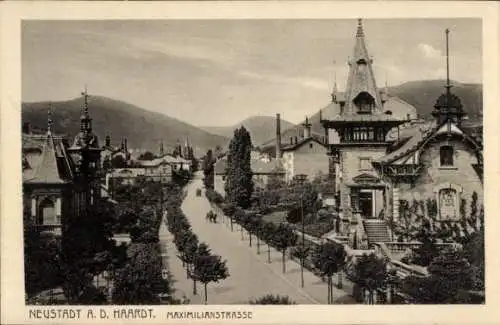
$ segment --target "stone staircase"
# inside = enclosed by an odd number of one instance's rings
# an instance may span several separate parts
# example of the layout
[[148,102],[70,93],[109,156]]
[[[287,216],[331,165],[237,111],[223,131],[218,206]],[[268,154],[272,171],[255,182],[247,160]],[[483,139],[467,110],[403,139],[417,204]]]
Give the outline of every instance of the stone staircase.
[[366,234],[369,248],[374,243],[386,243],[391,241],[388,227],[384,220],[374,219],[366,219],[368,220],[363,220],[363,224],[364,228]]

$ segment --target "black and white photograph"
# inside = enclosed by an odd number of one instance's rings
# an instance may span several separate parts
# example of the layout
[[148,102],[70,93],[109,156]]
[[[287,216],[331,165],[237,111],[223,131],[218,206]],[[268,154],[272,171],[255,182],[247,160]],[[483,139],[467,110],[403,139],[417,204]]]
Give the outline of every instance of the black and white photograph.
[[483,166],[483,81],[482,20],[473,18],[439,19],[435,18],[379,19],[361,17],[357,19],[109,20],[25,20],[21,24],[22,164],[24,287],[26,305],[243,305],[362,304],[366,305],[409,304],[485,304],[485,280]]

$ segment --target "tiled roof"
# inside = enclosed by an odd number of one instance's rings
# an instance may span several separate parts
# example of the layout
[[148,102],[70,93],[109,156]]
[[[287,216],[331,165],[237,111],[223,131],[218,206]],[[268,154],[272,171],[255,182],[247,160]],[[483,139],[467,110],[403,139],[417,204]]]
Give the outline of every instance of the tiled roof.
[[157,159],[165,161],[169,163],[180,163],[189,164],[192,162],[181,157],[174,157],[170,155],[167,154],[162,157],[158,158]]
[[303,145],[312,141],[317,143],[323,146],[327,146],[325,144],[321,142],[322,141],[318,139],[317,136],[313,136],[309,138],[304,138],[300,140],[296,143],[283,146],[282,147],[282,151],[291,151],[295,150]]
[[[439,127],[435,121],[430,122],[416,123],[400,131],[400,140],[394,144],[398,148],[387,155],[378,159],[373,162],[377,163],[389,163],[398,159],[404,156],[418,148],[422,143],[438,130],[438,126]],[[478,144],[481,145],[481,142],[477,141],[475,137],[468,134],[467,130],[463,130],[465,134]],[[394,137],[394,134],[390,135]]]
[[328,105],[321,109],[321,111],[322,119],[327,120],[333,119],[335,117],[339,115],[341,111],[339,102],[340,102],[337,97],[337,102],[330,102]]
[[35,166],[31,166],[31,171],[26,174],[32,174],[25,180],[30,183],[60,184],[68,183],[68,177],[69,167],[67,164],[67,158],[61,147],[56,145],[52,136],[49,133],[46,137],[38,164]]
[[260,160],[251,160],[251,164],[252,172],[255,174],[284,174],[285,172],[279,165],[277,161],[274,159],[267,163]]
[[416,108],[400,98],[395,96],[389,96],[383,105],[383,111],[391,111],[393,117],[400,119],[407,119],[408,113],[412,119],[416,118],[417,114]]
[[[255,174],[279,174],[286,173],[280,167],[277,161],[274,159],[267,163],[256,159],[252,159],[251,164],[252,172]],[[226,170],[227,164],[227,158],[224,158],[217,161],[214,166],[214,173],[220,175],[224,175]]]
[[347,112],[341,115],[338,115],[332,118],[331,121],[346,122],[356,122],[371,121],[369,122],[376,121],[393,121],[395,122],[399,120],[399,119],[391,115],[382,113],[374,114],[365,114],[347,113]]
[[118,168],[120,169],[115,169],[110,173],[112,177],[135,177],[143,175],[145,175],[145,169],[143,168]]
[[[358,22],[358,31],[356,35],[356,42],[354,48],[353,55],[350,61],[350,66],[348,79],[346,87],[346,107],[347,111],[353,111],[354,109],[353,101],[360,93],[365,92],[369,94],[373,97],[377,109],[382,109],[381,97],[376,85],[374,75],[372,68],[372,60],[368,53],[365,42],[364,34],[361,22]],[[359,63],[360,61],[364,61],[364,63]]]
[[435,131],[436,127],[436,123],[431,123],[433,124],[428,124],[423,127],[418,125],[406,131],[410,137],[403,138],[397,145],[400,147],[387,155],[378,159],[373,162],[378,163],[388,163],[397,159],[409,153],[417,148],[425,138]]

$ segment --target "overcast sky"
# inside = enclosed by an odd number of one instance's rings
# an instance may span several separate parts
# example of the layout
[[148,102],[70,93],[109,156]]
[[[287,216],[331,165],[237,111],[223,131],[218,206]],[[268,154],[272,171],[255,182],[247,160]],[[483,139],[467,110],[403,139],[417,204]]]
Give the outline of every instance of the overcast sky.
[[[328,103],[335,73],[340,90],[344,89],[348,71],[347,60],[353,49],[357,20],[212,20],[126,21],[32,21],[22,23],[22,101],[65,100],[77,97],[86,83],[90,94],[97,94],[131,103],[146,109],[161,112],[195,125],[231,125],[251,115],[274,115],[279,112],[283,118],[292,122],[300,122],[306,114],[312,114]],[[482,83],[481,21],[477,19],[400,19],[384,20],[368,19],[363,21],[369,54],[373,56],[377,85],[384,86],[386,81],[390,86],[413,80],[445,78],[445,53],[444,28],[450,28],[451,78],[460,82]]]

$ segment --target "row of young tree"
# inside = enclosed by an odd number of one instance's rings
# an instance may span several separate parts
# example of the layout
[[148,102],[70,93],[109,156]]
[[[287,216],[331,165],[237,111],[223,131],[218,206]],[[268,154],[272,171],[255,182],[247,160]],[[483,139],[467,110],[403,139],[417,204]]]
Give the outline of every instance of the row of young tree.
[[[468,302],[474,300],[469,293],[471,289],[484,290],[484,241],[481,230],[467,235],[462,240],[465,249],[442,252],[438,250],[429,227],[422,227],[417,235],[423,244],[415,253],[416,257],[427,261],[430,276],[421,278],[410,277],[400,282],[393,270],[388,270],[388,261],[373,254],[361,256],[347,266],[344,247],[330,242],[320,246],[313,252],[299,252],[302,263],[306,255],[311,255],[314,267],[324,276],[328,277],[328,302],[332,302],[332,277],[335,273],[339,274],[339,287],[343,286],[341,280],[342,269],[346,269],[350,279],[355,285],[353,294],[357,298],[363,297],[366,303],[375,303],[375,294],[381,290],[392,294],[396,289],[407,294],[410,300],[419,303],[433,302],[438,303]],[[252,235],[257,236],[257,249],[260,253],[260,239],[265,239],[269,246],[273,245],[283,253],[283,271],[285,271],[284,257],[288,248],[296,244],[297,238],[292,229],[285,225],[280,225],[280,232],[265,231],[269,224],[263,223],[261,217],[248,209],[256,206],[252,199],[254,192],[250,162],[251,139],[247,131],[243,127],[236,130],[230,144],[229,149],[225,186],[226,198],[222,198],[216,193],[210,190],[206,193],[208,199],[214,204],[221,205],[223,214],[230,218],[231,228],[234,220],[240,224],[242,233],[245,228],[251,241]],[[291,207],[297,209],[297,202],[300,199],[303,210],[314,209],[317,199],[312,188],[304,189],[304,182],[299,182],[293,187],[299,191],[283,191],[287,188],[277,180],[271,180],[277,184],[268,191],[261,191],[258,201],[262,208],[262,200],[267,205],[287,204]],[[478,215],[473,196],[471,211],[473,215]],[[205,175],[210,175],[210,169]],[[445,272],[448,267],[451,272]],[[303,198],[305,193],[308,199]]]
[[[288,225],[283,223],[279,224],[263,221],[262,216],[250,210],[246,210],[227,204],[221,204],[221,199],[219,195],[209,190],[206,195],[216,209],[220,206],[221,215],[225,223],[234,231],[234,223],[239,225],[242,241],[244,238],[244,233],[247,233],[248,242],[250,247],[255,243],[256,253],[261,255],[262,251],[261,248],[262,242],[265,242],[267,247],[267,262],[271,264],[271,247],[280,252],[282,256],[282,272],[286,274],[286,257],[288,252],[301,259],[301,265],[303,265],[305,259],[312,254],[312,262],[319,271],[321,275],[327,277],[329,285],[328,295],[329,303],[331,298],[332,276],[340,271],[343,265],[342,262],[345,258],[345,254],[342,246],[331,246],[334,244],[329,244],[320,246],[313,250],[308,246],[303,246],[299,244],[299,238],[293,229]],[[270,296],[266,298],[262,297],[263,301],[272,300]],[[340,282],[341,286],[341,276],[339,272]],[[279,297],[276,302],[280,301]]]
[[181,303],[173,297],[173,279],[169,273],[165,276],[165,271],[168,267],[162,259],[159,244],[159,229],[162,219],[163,211],[170,197],[181,191],[180,187],[174,183],[164,184],[143,179],[138,179],[134,185],[123,185],[116,188],[115,198],[118,203],[117,231],[130,233],[131,243],[127,248],[127,259],[125,265],[116,272],[113,294],[113,304],[176,304]]
[[182,201],[182,192],[170,197],[166,209],[167,216],[166,220],[169,232],[174,235],[174,243],[179,254],[178,256],[186,270],[186,277],[193,280],[193,294],[197,295],[197,282],[202,283],[204,287],[204,303],[207,304],[208,300],[207,287],[210,282],[218,282],[225,279],[230,275],[225,261],[219,256],[212,252],[206,243],[200,242],[197,236],[192,230],[191,226],[187,218],[182,211],[180,205]]

